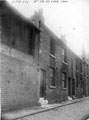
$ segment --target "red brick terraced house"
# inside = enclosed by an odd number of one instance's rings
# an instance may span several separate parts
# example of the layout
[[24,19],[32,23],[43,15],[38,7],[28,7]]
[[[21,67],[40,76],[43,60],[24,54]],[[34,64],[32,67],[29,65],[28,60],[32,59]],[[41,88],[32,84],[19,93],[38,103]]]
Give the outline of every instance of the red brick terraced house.
[[[82,59],[78,56],[60,39],[44,24],[44,19],[42,15],[42,10],[39,10],[38,14],[36,11],[35,13],[30,19],[33,23],[35,25],[40,29],[40,37],[39,35],[40,40],[40,44],[39,49],[40,47],[39,54],[39,59],[40,63],[39,65],[42,70],[45,71],[45,77],[43,78],[47,79],[45,83],[44,81],[43,83],[47,84],[42,86],[46,86],[43,89],[43,93],[41,93],[40,97],[43,97],[49,101],[50,104],[52,101],[57,102],[62,101],[67,99],[68,97],[69,96],[74,99],[75,98],[79,98],[85,96],[86,92],[89,93],[88,88],[89,88],[89,84],[87,84],[89,80],[88,77],[87,78],[84,79],[84,66],[86,66],[84,63],[83,59]],[[87,75],[88,76],[89,72],[88,67],[86,69],[85,70]],[[51,68],[51,73],[50,72],[49,68]],[[54,80],[51,84],[50,80],[51,81]],[[50,79],[50,74],[51,74],[51,78]],[[45,67],[48,66],[47,68]],[[49,57],[50,55],[50,59]],[[88,65],[87,63],[87,67]],[[52,74],[53,72],[53,76]],[[52,78],[53,77],[55,78]]]
[[[36,12],[30,19],[33,23],[35,25],[40,29],[39,44],[39,71],[41,75],[40,78],[40,98],[42,98],[48,100],[48,103],[51,103],[60,102],[68,99],[68,90],[67,86],[68,72],[68,66],[67,55],[67,51],[65,45],[62,41],[62,40],[57,37],[44,23],[44,19],[39,15]],[[41,14],[41,11],[40,12]]]

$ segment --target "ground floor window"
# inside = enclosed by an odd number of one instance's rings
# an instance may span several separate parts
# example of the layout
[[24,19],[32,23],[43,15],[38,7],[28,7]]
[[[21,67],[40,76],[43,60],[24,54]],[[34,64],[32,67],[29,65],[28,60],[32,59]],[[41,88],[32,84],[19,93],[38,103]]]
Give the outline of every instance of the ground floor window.
[[51,86],[55,86],[55,68],[51,67],[50,68],[50,84]]
[[63,88],[67,88],[67,80],[66,82],[67,77],[66,72],[62,72],[62,86]]

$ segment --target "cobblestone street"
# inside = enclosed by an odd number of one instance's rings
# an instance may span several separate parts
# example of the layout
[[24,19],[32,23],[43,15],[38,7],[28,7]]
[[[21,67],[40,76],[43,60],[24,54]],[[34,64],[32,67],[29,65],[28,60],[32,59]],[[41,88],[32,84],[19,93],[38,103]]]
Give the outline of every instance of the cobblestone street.
[[[84,101],[83,101],[72,104],[65,106],[57,108],[44,112],[33,115],[28,117],[24,117],[23,120],[82,120],[84,117],[85,116],[89,115],[89,99]],[[21,117],[20,119],[22,120]]]

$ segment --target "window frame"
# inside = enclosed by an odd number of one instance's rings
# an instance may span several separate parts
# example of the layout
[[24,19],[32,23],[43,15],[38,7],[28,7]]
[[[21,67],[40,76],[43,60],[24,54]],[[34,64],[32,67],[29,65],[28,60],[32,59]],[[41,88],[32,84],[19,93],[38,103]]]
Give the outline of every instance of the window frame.
[[64,63],[67,63],[67,58],[66,51],[63,47],[62,50],[62,59]]
[[[50,87],[55,87],[56,86],[55,77],[55,68],[53,67],[49,67],[49,71],[50,83]],[[51,72],[51,70],[52,70],[52,71]]]
[[55,57],[55,40],[52,38],[50,38],[50,54],[54,55]]
[[[67,88],[67,73],[66,72],[62,72],[62,88],[65,89]],[[64,74],[64,77],[63,77],[63,74]],[[63,78],[65,78],[63,79]]]

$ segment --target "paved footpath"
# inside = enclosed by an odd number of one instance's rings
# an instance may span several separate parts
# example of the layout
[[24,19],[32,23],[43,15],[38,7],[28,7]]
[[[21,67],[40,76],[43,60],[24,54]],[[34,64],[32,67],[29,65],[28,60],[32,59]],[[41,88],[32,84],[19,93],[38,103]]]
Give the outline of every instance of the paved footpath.
[[24,117],[22,117],[16,120],[85,120],[84,118],[89,115],[89,99],[84,99],[86,100],[83,100],[76,102],[72,104],[66,104],[62,106],[57,107],[57,106],[54,108],[47,110],[39,112],[35,114],[31,114]]
[[80,102],[76,103],[61,107],[50,110],[46,112],[44,112],[30,116],[29,115],[29,119],[28,117],[25,117],[24,120],[26,120],[26,119],[27,118],[27,120],[80,120],[86,115],[89,115],[89,100],[87,100]]

